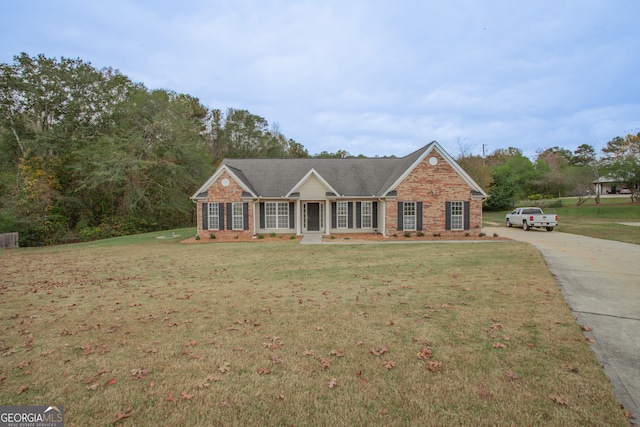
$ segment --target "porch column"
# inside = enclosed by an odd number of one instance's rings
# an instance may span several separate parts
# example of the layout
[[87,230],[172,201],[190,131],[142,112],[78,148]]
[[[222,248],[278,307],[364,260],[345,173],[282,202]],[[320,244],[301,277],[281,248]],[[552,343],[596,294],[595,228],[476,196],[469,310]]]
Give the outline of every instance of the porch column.
[[297,212],[296,219],[297,217],[296,224],[296,235],[301,235],[302,214],[301,209],[301,202],[299,198],[298,198],[296,202],[296,208]]
[[330,224],[331,226],[330,219],[331,219],[330,204],[329,200],[325,200],[325,212],[324,216],[325,222],[325,235],[330,235]]
[[252,204],[253,216],[253,236],[255,236],[257,235],[257,231],[256,212],[256,206],[257,202],[255,200]]
[[386,237],[386,200],[382,200],[384,201],[381,201],[381,206],[382,210],[381,214],[382,222],[382,233],[383,237]]

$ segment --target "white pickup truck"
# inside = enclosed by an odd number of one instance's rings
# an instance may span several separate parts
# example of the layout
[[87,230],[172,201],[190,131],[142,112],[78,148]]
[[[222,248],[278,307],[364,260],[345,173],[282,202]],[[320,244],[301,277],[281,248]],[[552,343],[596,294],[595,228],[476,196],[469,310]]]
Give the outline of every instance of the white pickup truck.
[[507,227],[517,226],[523,228],[523,230],[528,231],[533,227],[540,228],[546,228],[547,231],[553,231],[553,229],[557,224],[558,216],[554,214],[544,214],[541,208],[533,207],[524,207],[522,208],[517,208],[507,215],[505,221]]

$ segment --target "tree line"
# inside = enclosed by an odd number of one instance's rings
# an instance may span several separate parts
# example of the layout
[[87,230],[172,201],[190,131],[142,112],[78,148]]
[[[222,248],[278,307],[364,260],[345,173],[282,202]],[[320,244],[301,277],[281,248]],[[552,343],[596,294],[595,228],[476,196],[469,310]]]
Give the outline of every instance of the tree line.
[[[325,151],[311,156],[303,145],[285,136],[278,125],[248,111],[230,108],[225,111],[207,108],[195,97],[166,90],[150,90],[111,68],[97,69],[81,59],[34,57],[22,53],[10,64],[0,64],[0,233],[19,231],[21,246],[44,245],[88,240],[193,225],[195,209],[189,197],[212,173],[223,158],[357,158],[344,150],[331,153]],[[566,195],[585,194],[591,183],[604,172],[614,174],[629,185],[638,181],[639,134],[611,140],[600,157],[586,143],[573,152],[556,147],[540,151],[533,163],[516,148],[499,149],[485,158],[463,154],[456,160],[492,196],[485,204],[490,209],[508,208],[516,199],[538,194]]]
[[569,196],[577,197],[577,203],[581,204],[592,197],[599,205],[601,195],[595,191],[594,183],[602,178],[629,189],[632,202],[640,200],[640,132],[622,137],[618,136],[607,142],[600,153],[590,144],[582,144],[573,151],[556,146],[549,148],[538,150],[533,161],[528,158],[517,148],[498,149],[485,157],[470,155],[462,144],[457,161],[481,187],[487,190],[490,198],[485,201],[484,207],[489,210],[508,210],[521,200],[536,200]]
[[19,231],[21,245],[43,245],[87,240],[192,225],[194,209],[189,196],[207,178],[224,157],[309,157],[308,151],[302,145],[284,136],[276,122],[270,126],[267,120],[248,111],[229,108],[225,111],[204,107],[196,97],[165,90],[150,90],[111,68],[98,69],[79,59],[35,57],[23,53],[15,57],[13,64],[0,64],[0,232]]

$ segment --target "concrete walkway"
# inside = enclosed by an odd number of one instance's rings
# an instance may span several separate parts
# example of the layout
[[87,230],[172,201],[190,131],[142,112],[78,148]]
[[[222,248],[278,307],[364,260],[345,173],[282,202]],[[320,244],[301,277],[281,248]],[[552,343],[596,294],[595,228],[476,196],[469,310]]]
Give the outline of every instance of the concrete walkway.
[[584,335],[595,340],[591,347],[611,382],[618,400],[636,419],[640,419],[640,246],[631,244],[592,238],[553,231],[534,230],[526,232],[519,228],[485,227],[483,231],[489,234],[496,232],[501,236],[532,244],[541,252],[550,270],[557,278],[563,295],[573,312],[578,323],[593,329]]
[[323,240],[323,235],[321,234],[304,234],[300,242],[300,244],[321,244]]

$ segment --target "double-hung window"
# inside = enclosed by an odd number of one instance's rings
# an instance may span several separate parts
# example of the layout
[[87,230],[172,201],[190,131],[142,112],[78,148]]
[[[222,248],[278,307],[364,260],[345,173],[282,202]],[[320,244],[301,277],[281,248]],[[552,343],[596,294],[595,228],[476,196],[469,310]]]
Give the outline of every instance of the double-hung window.
[[464,230],[464,203],[461,201],[452,201],[451,204],[450,218],[451,230]]
[[337,210],[336,215],[337,224],[337,228],[348,228],[348,202],[337,202],[336,206]]
[[244,230],[243,204],[242,202],[232,203],[232,230]]
[[212,203],[208,203],[208,230],[218,230],[220,225],[219,218],[220,213],[219,210],[219,203],[215,202],[210,202]]
[[372,201],[362,201],[361,204],[361,228],[372,228]]
[[289,202],[265,202],[265,228],[278,229],[285,229],[289,228]]
[[403,230],[416,230],[416,202],[410,201],[403,203]]

